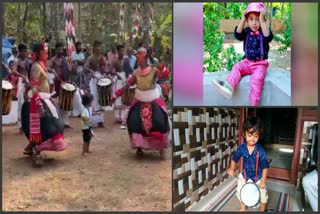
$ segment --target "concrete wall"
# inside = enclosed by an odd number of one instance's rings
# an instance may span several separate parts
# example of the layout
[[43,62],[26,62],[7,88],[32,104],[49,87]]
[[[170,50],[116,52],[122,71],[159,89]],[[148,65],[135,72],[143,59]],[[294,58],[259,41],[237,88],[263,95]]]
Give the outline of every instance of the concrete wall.
[[184,211],[199,201],[222,183],[228,176],[226,170],[232,154],[237,148],[237,144],[239,140],[239,109],[229,108],[173,108],[173,134],[174,138],[173,149],[173,202],[174,210],[180,212]]
[[[221,79],[225,80],[229,72],[227,71],[220,71],[222,72],[204,73],[203,88],[203,106],[250,106],[249,93],[250,95],[250,76],[244,76],[241,80],[238,86],[234,91],[234,95],[231,100],[225,98],[213,87],[212,82],[213,78]],[[260,106],[291,106],[291,73],[283,69],[277,68],[269,68],[266,76],[261,99]]]

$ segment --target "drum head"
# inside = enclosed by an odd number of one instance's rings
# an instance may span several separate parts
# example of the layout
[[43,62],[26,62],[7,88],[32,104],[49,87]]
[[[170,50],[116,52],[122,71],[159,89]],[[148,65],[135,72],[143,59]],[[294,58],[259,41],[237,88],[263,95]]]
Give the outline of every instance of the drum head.
[[108,78],[101,78],[103,79],[99,79],[99,82],[98,80],[97,85],[102,86],[107,86],[111,84],[111,80]]
[[244,204],[249,207],[253,207],[259,203],[260,199],[260,191],[257,185],[253,183],[247,183],[241,188],[240,195],[240,199],[242,202]]
[[72,91],[76,90],[75,84],[74,86],[72,83],[63,83],[61,86],[62,88],[68,91]]
[[6,80],[2,80],[2,88],[8,90],[9,90],[13,89],[13,85],[8,81]]

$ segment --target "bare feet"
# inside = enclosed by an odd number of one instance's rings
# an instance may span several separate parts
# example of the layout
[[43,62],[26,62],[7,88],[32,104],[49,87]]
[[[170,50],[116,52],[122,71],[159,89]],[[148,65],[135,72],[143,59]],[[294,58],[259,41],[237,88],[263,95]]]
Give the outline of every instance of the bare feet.
[[264,212],[265,211],[267,210],[266,207],[267,204],[265,203],[260,203],[260,211]]
[[247,210],[246,206],[242,203],[240,203],[240,207],[239,211],[246,211]]

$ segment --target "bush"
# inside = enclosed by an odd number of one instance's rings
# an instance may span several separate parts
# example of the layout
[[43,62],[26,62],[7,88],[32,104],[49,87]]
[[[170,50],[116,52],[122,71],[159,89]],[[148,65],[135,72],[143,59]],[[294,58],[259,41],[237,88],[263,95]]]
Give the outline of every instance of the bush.
[[219,57],[223,60],[221,60],[222,64],[222,70],[225,70],[230,71],[234,65],[235,64],[241,60],[243,59],[243,55],[236,52],[234,47],[232,44],[231,46],[223,50],[222,54],[221,52],[221,57]]
[[208,19],[206,15],[204,17],[204,31],[203,35],[204,35],[203,39],[204,45],[204,67],[206,67],[207,71],[216,71],[220,70],[221,66],[219,55],[221,53],[224,34],[220,29],[219,31],[219,22]]
[[281,43],[280,47],[278,49],[279,52],[283,52],[287,50],[291,45],[291,31],[292,33],[291,26],[291,3],[283,3],[278,6],[282,9],[278,9],[275,16],[277,18],[282,18],[284,21],[284,29],[281,30],[279,34],[275,34],[274,37],[275,41],[277,41]]

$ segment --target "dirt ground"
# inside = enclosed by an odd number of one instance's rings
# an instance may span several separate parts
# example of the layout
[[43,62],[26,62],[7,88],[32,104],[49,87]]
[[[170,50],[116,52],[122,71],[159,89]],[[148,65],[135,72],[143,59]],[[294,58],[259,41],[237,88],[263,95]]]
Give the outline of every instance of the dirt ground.
[[172,182],[171,147],[166,151],[165,160],[161,159],[158,152],[146,152],[144,159],[137,159],[134,151],[130,147],[127,131],[120,129],[120,124],[114,124],[111,111],[105,114],[106,128],[97,128],[91,146],[92,153],[85,157],[80,156],[82,145],[82,136],[79,118],[71,118],[72,129],[65,130],[65,137],[68,144],[67,149],[62,152],[45,152],[45,164],[40,168],[32,168],[31,159],[21,154],[27,142],[23,134],[19,135],[17,125],[9,126],[3,126],[2,154],[3,184],[2,206],[4,211],[171,211]]

